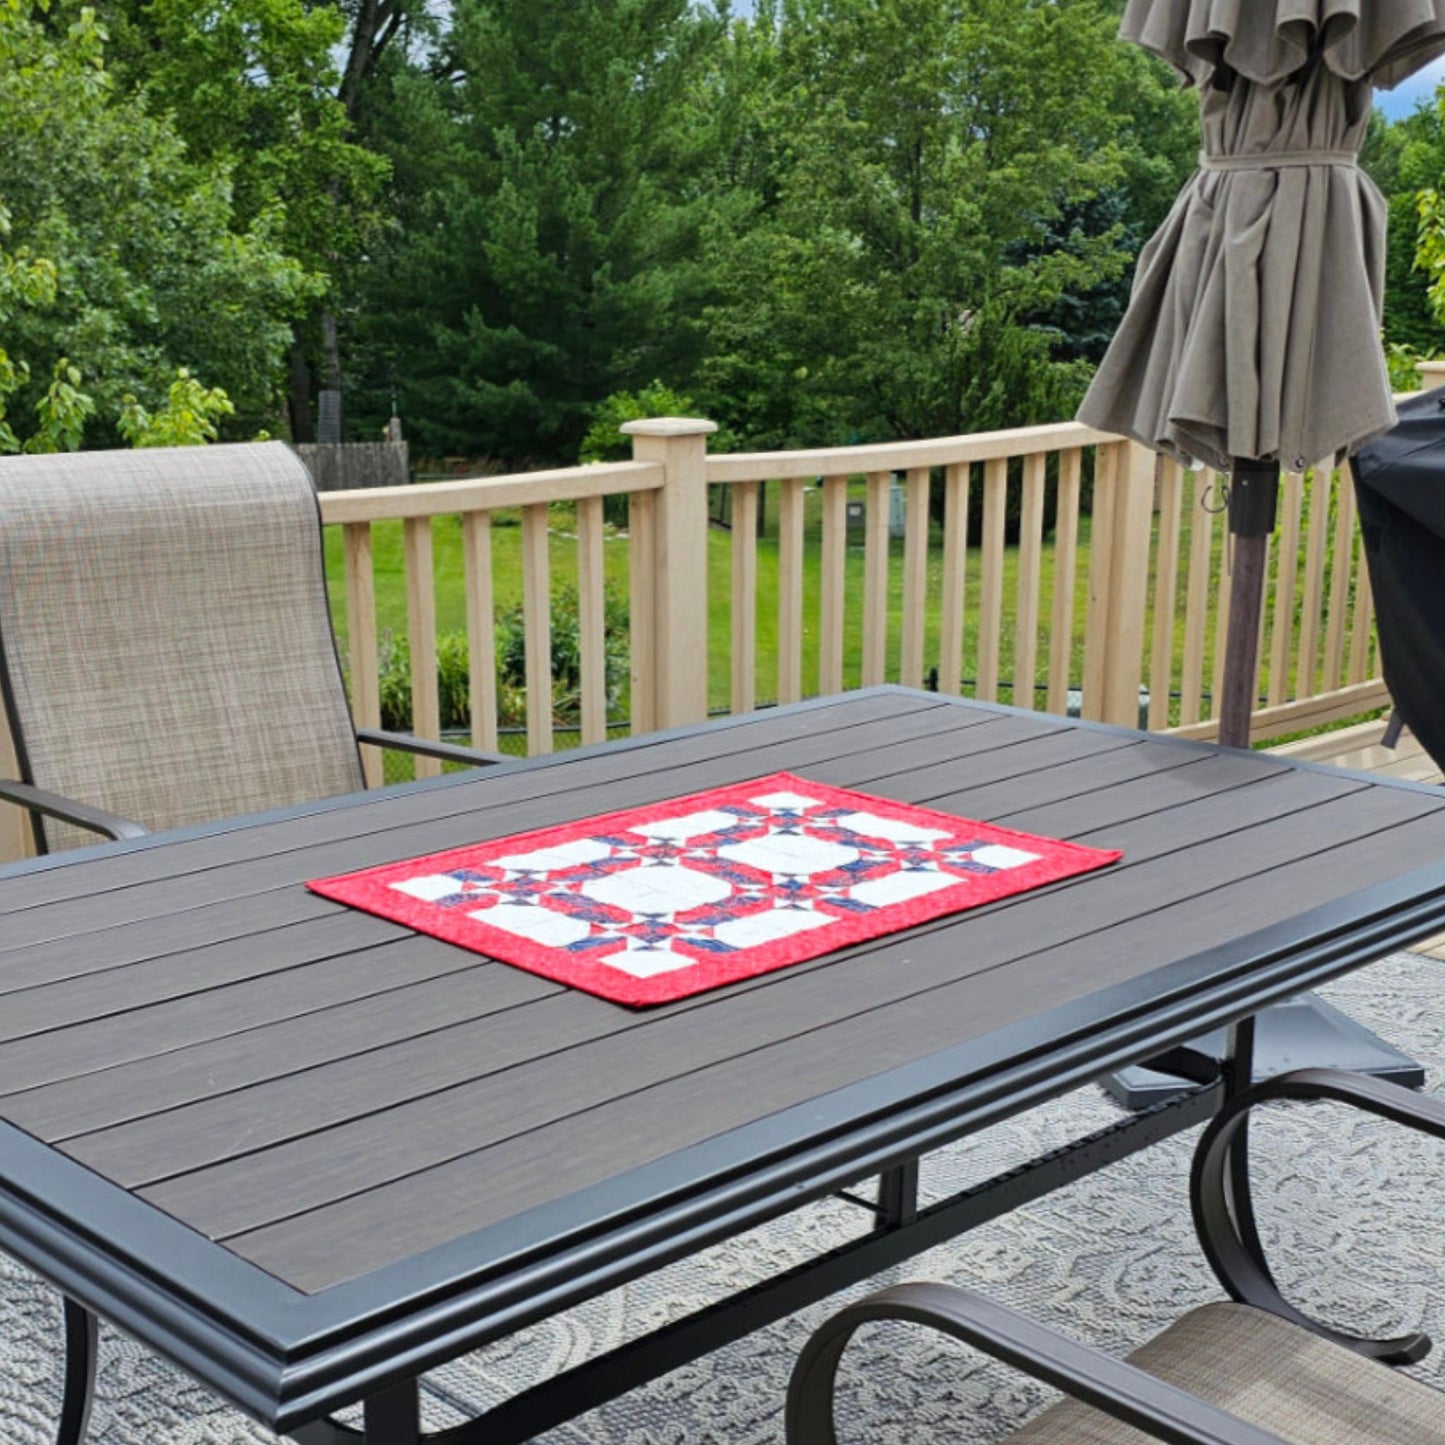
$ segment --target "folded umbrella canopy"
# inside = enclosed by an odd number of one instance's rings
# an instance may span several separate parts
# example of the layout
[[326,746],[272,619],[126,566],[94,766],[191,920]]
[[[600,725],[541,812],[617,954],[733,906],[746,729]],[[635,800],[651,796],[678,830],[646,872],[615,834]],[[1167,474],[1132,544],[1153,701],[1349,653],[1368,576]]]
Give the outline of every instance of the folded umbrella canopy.
[[[1131,303],[1078,416],[1102,431],[1125,435],[1188,463],[1202,462],[1231,475],[1229,510],[1234,569],[1218,736],[1224,745],[1247,747],[1257,686],[1257,657],[1269,535],[1274,531],[1280,466],[1296,470],[1346,454],[1392,428],[1396,420],[1380,338],[1384,291],[1386,204],[1358,163],[1376,88],[1394,86],[1445,51],[1445,0],[1128,0],[1120,35],[1166,59],[1200,92],[1202,144],[1199,167],[1139,260]],[[1375,1039],[1350,1037],[1317,1000],[1307,997],[1262,1015],[1255,1067],[1263,1075],[1304,1062],[1330,1062],[1412,1082],[1424,1077],[1419,1066]],[[1110,1081],[1117,1098],[1143,1103],[1149,1086],[1129,1070]]]
[[1247,746],[1254,691],[1266,537],[1273,529],[1279,465],[1299,470],[1320,459],[1341,456],[1392,427],[1395,417],[1380,339],[1384,283],[1386,204],[1356,161],[1368,127],[1374,87],[1392,87],[1445,51],[1445,0],[1128,0],[1120,35],[1167,59],[1201,94],[1202,149],[1199,168],[1140,257],[1130,306],[1079,412],[1079,419],[1194,464],[1201,462],[1233,475],[1230,524],[1236,539],[1235,587],[1226,657],[1221,742]]

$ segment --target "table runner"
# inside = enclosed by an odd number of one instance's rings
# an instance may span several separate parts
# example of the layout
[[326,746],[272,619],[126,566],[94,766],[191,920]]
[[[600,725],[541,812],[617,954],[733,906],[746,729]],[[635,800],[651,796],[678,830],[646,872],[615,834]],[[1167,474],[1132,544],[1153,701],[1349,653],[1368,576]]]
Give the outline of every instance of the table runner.
[[621,1004],[643,1007],[676,1000],[1110,864],[1121,854],[1039,837],[815,782],[784,773],[307,883],[314,892]]

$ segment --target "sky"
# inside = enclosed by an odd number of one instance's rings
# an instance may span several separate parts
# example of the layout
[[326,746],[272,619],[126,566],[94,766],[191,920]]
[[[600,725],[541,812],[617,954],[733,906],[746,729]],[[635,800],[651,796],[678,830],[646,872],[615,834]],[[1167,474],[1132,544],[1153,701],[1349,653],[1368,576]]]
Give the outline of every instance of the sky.
[[1429,99],[1438,85],[1445,81],[1445,58],[1442,58],[1400,85],[1396,90],[1377,92],[1376,105],[1386,117],[1393,120],[1412,114],[1420,101]]

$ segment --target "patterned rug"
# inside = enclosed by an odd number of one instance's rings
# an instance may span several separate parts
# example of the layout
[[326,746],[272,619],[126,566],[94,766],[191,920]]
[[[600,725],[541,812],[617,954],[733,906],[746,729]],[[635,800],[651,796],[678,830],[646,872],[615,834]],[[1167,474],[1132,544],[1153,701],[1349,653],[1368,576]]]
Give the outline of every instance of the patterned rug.
[[[788,1369],[811,1328],[855,1294],[903,1278],[930,1278],[970,1284],[1103,1348],[1122,1353],[1184,1309],[1220,1295],[1192,1240],[1185,1185],[1192,1134],[1167,1142],[671,1375],[542,1437],[550,1445],[778,1445]],[[1332,1105],[1272,1110],[1253,1138],[1264,1229],[1280,1283],[1306,1310],[1368,1333],[1420,1327],[1445,1340],[1445,1153],[1436,1144]],[[426,1423],[435,1429],[720,1294],[731,1284],[765,1276],[860,1231],[860,1210],[827,1202],[614,1293],[430,1377]],[[841,1437],[849,1445],[982,1445],[1003,1436],[1050,1396],[1032,1382],[921,1330],[880,1326],[862,1332],[845,1359]],[[98,1445],[273,1445],[276,1436],[246,1420],[145,1349],[105,1329],[99,1395],[90,1438]],[[0,1259],[0,1437],[6,1445],[39,1445],[54,1438],[58,1313],[52,1294],[18,1268]],[[1445,1089],[1445,975],[1432,959],[1402,953],[1321,992],[1426,1066],[1428,1089]],[[1118,1116],[1101,1092],[1092,1087],[925,1161],[924,1192],[941,1194],[1008,1167]],[[1445,1346],[1415,1371],[1445,1387]]]

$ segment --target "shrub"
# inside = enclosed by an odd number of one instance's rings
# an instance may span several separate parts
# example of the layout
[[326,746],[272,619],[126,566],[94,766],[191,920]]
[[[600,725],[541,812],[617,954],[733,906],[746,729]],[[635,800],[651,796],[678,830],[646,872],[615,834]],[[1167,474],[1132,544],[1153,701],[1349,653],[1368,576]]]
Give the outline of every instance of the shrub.
[[[561,721],[577,715],[581,699],[581,655],[579,601],[575,587],[565,587],[554,594],[551,603],[553,715]],[[525,663],[525,613],[520,603],[498,616],[495,632],[499,715],[503,725],[525,725],[527,710]],[[446,730],[470,730],[469,663],[466,635],[458,630],[437,635],[438,682],[441,724]],[[388,633],[383,636],[380,659],[381,726],[404,731],[411,727],[411,667],[407,638]],[[626,598],[610,586],[604,594],[604,663],[609,717],[618,709],[628,671],[629,612]]]

